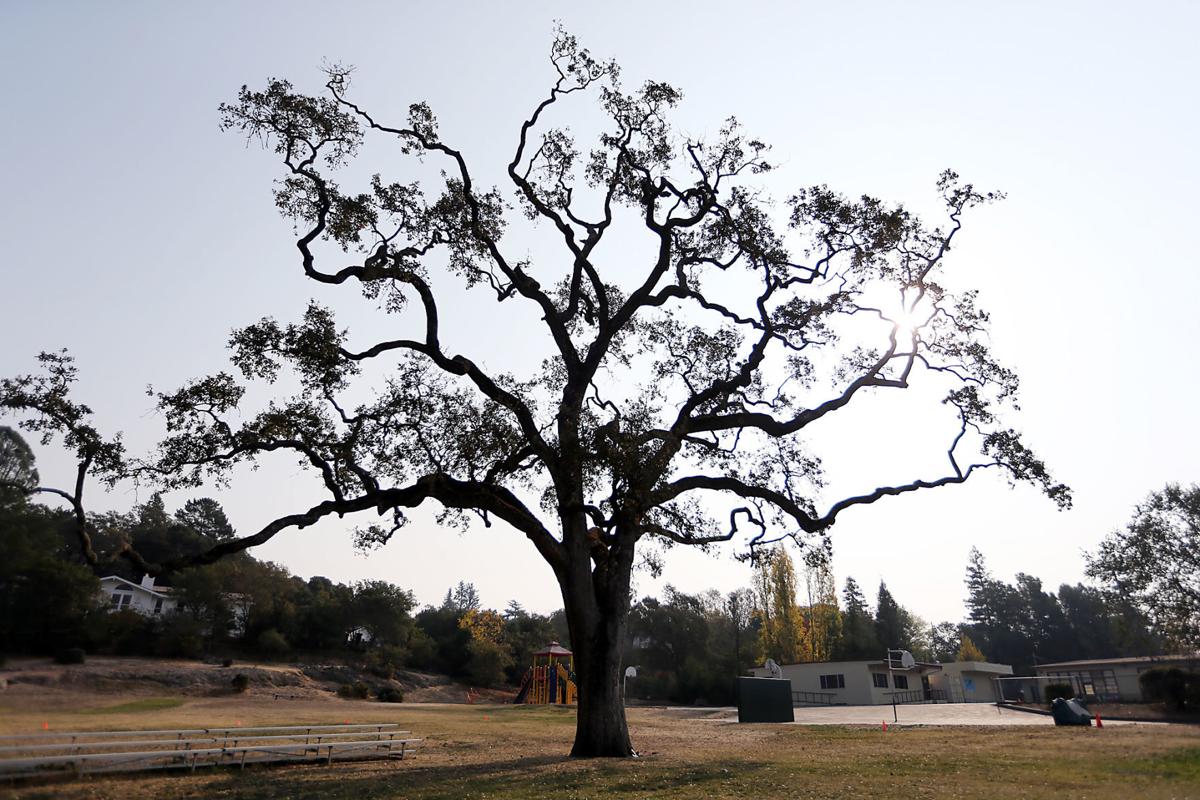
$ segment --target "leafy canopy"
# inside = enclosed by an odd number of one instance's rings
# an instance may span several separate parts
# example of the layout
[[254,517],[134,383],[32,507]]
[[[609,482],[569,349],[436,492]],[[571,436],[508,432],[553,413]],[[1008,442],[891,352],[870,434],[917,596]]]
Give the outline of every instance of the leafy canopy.
[[[223,127],[265,144],[283,163],[275,203],[296,224],[302,273],[319,285],[355,285],[380,311],[417,322],[416,336],[357,343],[329,308],[313,301],[294,323],[265,318],[233,333],[230,344],[234,368],[155,396],[168,433],[152,457],[126,464],[119,440],[104,440],[87,421],[89,409],[67,398],[76,370],[65,354],[43,355],[49,374],[0,382],[0,407],[23,413],[26,430],[63,435],[87,470],[111,480],[134,475],[172,489],[228,480],[233,468],[275,452],[290,453],[320,480],[323,500],[240,538],[225,538],[203,554],[148,569],[208,561],[326,517],[373,510],[387,521],[358,530],[362,545],[383,544],[408,521],[404,510],[435,499],[449,521],[501,519],[528,536],[562,580],[583,538],[599,574],[609,562],[627,567],[639,539],[698,545],[743,538],[752,549],[789,537],[800,541],[823,535],[843,510],[890,496],[962,482],[979,469],[993,469],[1036,485],[1063,507],[1070,494],[1000,418],[1017,395],[1017,376],[994,359],[985,341],[988,319],[973,291],[954,291],[946,277],[948,255],[967,211],[1000,198],[944,172],[936,183],[946,218],[936,225],[873,197],[847,198],[823,185],[798,189],[781,205],[769,201],[758,181],[771,170],[770,149],[730,118],[708,140],[682,135],[669,120],[683,93],[660,81],[627,88],[614,62],[599,60],[560,30],[551,48],[553,87],[522,124],[505,174],[509,189],[482,186],[427,104],[415,102],[402,122],[381,121],[352,99],[351,69],[332,67],[323,94],[307,95],[283,79],[241,92],[220,110]],[[946,432],[944,473],[824,501],[821,459],[805,445],[809,429],[865,394],[907,389],[918,380],[938,387],[958,423]],[[484,293],[506,309],[520,305],[538,315],[550,355],[515,375],[497,372],[445,346],[440,310],[465,292]],[[414,166],[398,178],[376,174],[361,188],[345,189],[338,180],[368,137],[395,143]],[[589,146],[553,119],[565,102],[593,96],[604,120]],[[518,255],[531,224],[551,232],[563,257],[535,262]],[[258,410],[243,407],[249,382],[299,387]],[[647,243],[642,264],[633,264],[612,237]],[[446,169],[440,180],[414,179],[424,158]],[[82,507],[82,491],[63,495]]]

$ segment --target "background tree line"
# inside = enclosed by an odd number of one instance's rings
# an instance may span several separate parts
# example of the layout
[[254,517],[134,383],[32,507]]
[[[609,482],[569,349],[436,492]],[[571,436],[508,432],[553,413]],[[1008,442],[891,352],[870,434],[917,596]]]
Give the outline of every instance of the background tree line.
[[[538,615],[511,603],[503,613],[481,608],[474,586],[464,582],[448,591],[442,604],[420,609],[411,591],[385,581],[335,582],[325,577],[300,578],[278,564],[259,560],[244,551],[206,566],[183,570],[158,581],[179,604],[171,613],[145,616],[133,610],[112,610],[101,593],[100,578],[114,574],[137,584],[143,575],[126,560],[113,555],[90,567],[80,553],[71,512],[27,502],[22,492],[0,489],[0,654],[50,654],[78,646],[92,653],[196,658],[206,656],[282,659],[333,659],[359,661],[380,674],[403,668],[438,672],[485,686],[518,681],[533,652],[553,639],[567,640],[562,614]],[[203,550],[236,535],[219,503],[207,497],[190,500],[171,514],[158,494],[128,512],[91,515],[89,521],[96,552],[115,554],[126,541],[155,562]],[[11,428],[0,428],[0,475],[13,482],[34,484],[38,476],[27,444]]]
[[[51,655],[68,647],[81,647],[90,653],[197,658],[204,656],[274,659],[359,661],[379,674],[403,668],[443,673],[484,687],[518,681],[533,652],[555,639],[566,640],[563,616],[534,614],[511,602],[503,613],[481,608],[474,586],[464,582],[448,591],[442,603],[420,609],[411,591],[385,581],[369,580],[345,584],[320,576],[305,579],[272,562],[261,561],[246,553],[202,567],[185,570],[159,582],[179,604],[169,613],[147,616],[132,610],[112,610],[101,592],[100,577],[118,575],[138,584],[142,576],[119,559],[90,568],[78,557],[71,514],[8,496],[0,505],[0,640],[5,654]],[[138,547],[172,554],[193,546],[207,546],[205,539],[231,534],[219,505],[210,500],[191,501],[174,514],[167,513],[158,495],[126,514],[99,515],[94,521],[100,535],[128,535]]]
[[[181,571],[165,582],[180,605],[170,615],[146,617],[132,611],[110,611],[100,594],[99,577],[116,574],[136,583],[142,577],[127,561],[115,557],[89,568],[79,554],[70,513],[27,502],[20,492],[0,492],[0,642],[7,653],[49,654],[63,647],[83,647],[93,653],[190,657],[225,655],[259,658],[336,658],[359,661],[380,674],[404,668],[442,673],[481,686],[516,685],[537,650],[554,640],[570,645],[563,611],[537,615],[512,602],[502,611],[483,608],[472,584],[463,582],[448,590],[442,603],[419,609],[412,592],[385,581],[334,582],[320,575],[306,580],[243,552],[210,565]],[[1020,572],[1011,583],[992,577],[980,552],[972,548],[966,570],[967,620],[926,622],[900,604],[881,580],[871,604],[856,579],[847,575],[839,593],[825,553],[815,552],[798,566],[781,547],[757,560],[752,585],[723,595],[715,590],[690,595],[667,585],[662,597],[643,597],[633,605],[625,646],[626,664],[638,666],[639,676],[628,684],[629,697],[655,701],[726,703],[733,701],[733,678],[770,658],[786,663],[882,658],[886,648],[907,648],[921,661],[984,660],[1011,664],[1018,673],[1029,673],[1038,662],[1154,654],[1187,646],[1187,612],[1167,620],[1145,597],[1117,586],[1067,585],[1049,593],[1037,577]],[[171,514],[158,494],[128,512],[92,516],[96,552],[115,553],[126,540],[153,561],[199,551],[236,535],[218,502],[206,497],[190,500]],[[11,480],[37,481],[32,452],[11,429],[0,429],[0,469]],[[1128,538],[1160,530],[1141,521],[1111,536],[1092,563],[1113,568],[1130,562]],[[1151,497],[1160,516],[1164,504],[1196,502],[1196,489]]]

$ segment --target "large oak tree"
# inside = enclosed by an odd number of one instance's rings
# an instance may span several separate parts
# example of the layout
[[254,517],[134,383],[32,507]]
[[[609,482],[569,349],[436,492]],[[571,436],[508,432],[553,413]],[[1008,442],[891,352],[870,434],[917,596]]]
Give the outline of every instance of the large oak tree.
[[[576,756],[625,756],[633,753],[620,696],[621,648],[639,548],[649,542],[701,546],[734,540],[743,554],[786,538],[817,545],[844,511],[885,498],[962,482],[988,468],[1037,485],[1062,506],[1070,496],[996,413],[1017,391],[1016,375],[993,359],[983,337],[988,320],[971,291],[954,293],[944,283],[945,264],[965,211],[996,198],[944,172],[937,184],[947,219],[935,226],[873,198],[848,199],[822,185],[797,191],[781,205],[765,199],[756,183],[769,168],[768,149],[731,119],[707,142],[678,134],[668,120],[681,92],[661,81],[625,88],[615,63],[598,60],[560,31],[551,47],[551,87],[520,125],[502,189],[486,187],[426,104],[414,103],[403,121],[384,120],[353,100],[349,70],[332,68],[323,95],[304,95],[285,80],[272,80],[220,108],[224,127],[267,144],[283,165],[275,203],[297,225],[299,266],[315,285],[356,285],[383,312],[419,322],[415,335],[361,344],[315,301],[293,324],[264,319],[232,335],[232,361],[242,377],[220,372],[156,397],[168,430],[156,454],[136,462],[89,424],[89,411],[68,397],[75,367],[64,354],[46,354],[47,374],[10,379],[0,386],[0,405],[23,412],[27,430],[65,434],[81,465],[75,487],[56,491],[76,508],[83,549],[91,554],[83,503],[84,478],[152,477],[167,488],[225,479],[235,466],[274,452],[291,452],[317,476],[326,495],[314,504],[197,556],[149,565],[131,548],[124,555],[153,572],[207,562],[333,515],[373,512],[387,521],[358,529],[361,543],[383,544],[405,526],[407,510],[434,500],[451,520],[472,514],[523,533],[552,571],[561,589],[575,654],[579,691]],[[866,395],[902,391],[919,382],[936,387],[953,423],[945,434],[945,471],[823,500],[821,460],[805,446],[810,430]],[[546,339],[513,375],[488,368],[467,350],[486,330],[443,330],[444,298],[483,292],[497,303],[489,327],[533,313]],[[431,161],[445,169],[438,182],[377,175],[362,188],[346,189],[337,180],[367,137],[390,143],[424,170]],[[589,96],[604,123],[586,148],[551,119]],[[273,382],[283,374],[300,388],[256,413],[240,408],[248,381]],[[559,256],[533,260],[518,233],[536,225],[554,237]]]

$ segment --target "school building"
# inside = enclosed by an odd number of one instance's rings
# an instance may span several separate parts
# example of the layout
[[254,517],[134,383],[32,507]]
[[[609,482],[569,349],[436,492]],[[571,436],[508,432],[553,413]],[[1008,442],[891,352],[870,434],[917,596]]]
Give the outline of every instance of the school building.
[[[884,705],[894,703],[953,702],[995,702],[998,696],[994,678],[1012,676],[1012,666],[987,662],[916,663],[912,668],[904,669],[898,661],[871,660],[803,663],[781,665],[782,677],[791,680],[794,705]],[[771,677],[765,666],[750,671],[756,677]]]

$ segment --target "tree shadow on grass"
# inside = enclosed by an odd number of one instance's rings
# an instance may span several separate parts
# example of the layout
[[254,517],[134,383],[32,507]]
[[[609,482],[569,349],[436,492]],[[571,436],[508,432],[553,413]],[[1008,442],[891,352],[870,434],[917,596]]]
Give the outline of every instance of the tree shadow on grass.
[[468,764],[413,765],[395,769],[379,769],[370,774],[338,773],[336,764],[330,769],[295,770],[270,768],[232,774],[226,779],[206,786],[213,796],[233,796],[250,800],[257,798],[295,798],[299,800],[366,800],[370,798],[409,798],[425,800],[460,800],[473,797],[561,800],[565,797],[582,798],[629,794],[639,796],[696,796],[708,785],[745,780],[764,765],[743,761],[711,762],[704,764],[668,764],[652,759],[637,760],[611,759],[579,760],[559,755],[546,755]]
[[548,754],[468,763],[421,764],[419,760],[336,762],[332,765],[302,764],[252,765],[243,770],[226,767],[201,769],[194,775],[181,771],[93,775],[81,781],[56,782],[20,796],[28,800],[70,797],[146,799],[151,797],[316,800],[367,800],[374,798],[402,800],[463,800],[470,798],[548,800],[618,796],[655,797],[697,797],[754,785],[769,764],[731,759],[684,763],[651,757],[640,759],[573,759],[563,754]]
[[361,766],[371,771],[367,774],[341,769],[346,764],[300,770],[283,767],[266,767],[229,774],[227,779],[208,784],[208,788],[215,796],[234,796],[248,800],[256,798],[283,798],[335,800],[366,800],[370,798],[428,798],[432,800],[456,800],[485,793],[490,797],[561,797],[565,776],[559,771],[544,771],[545,767],[577,763],[563,755],[543,755],[496,761],[461,764],[441,764],[424,766],[417,763],[396,764],[393,770],[376,762],[364,762]]

